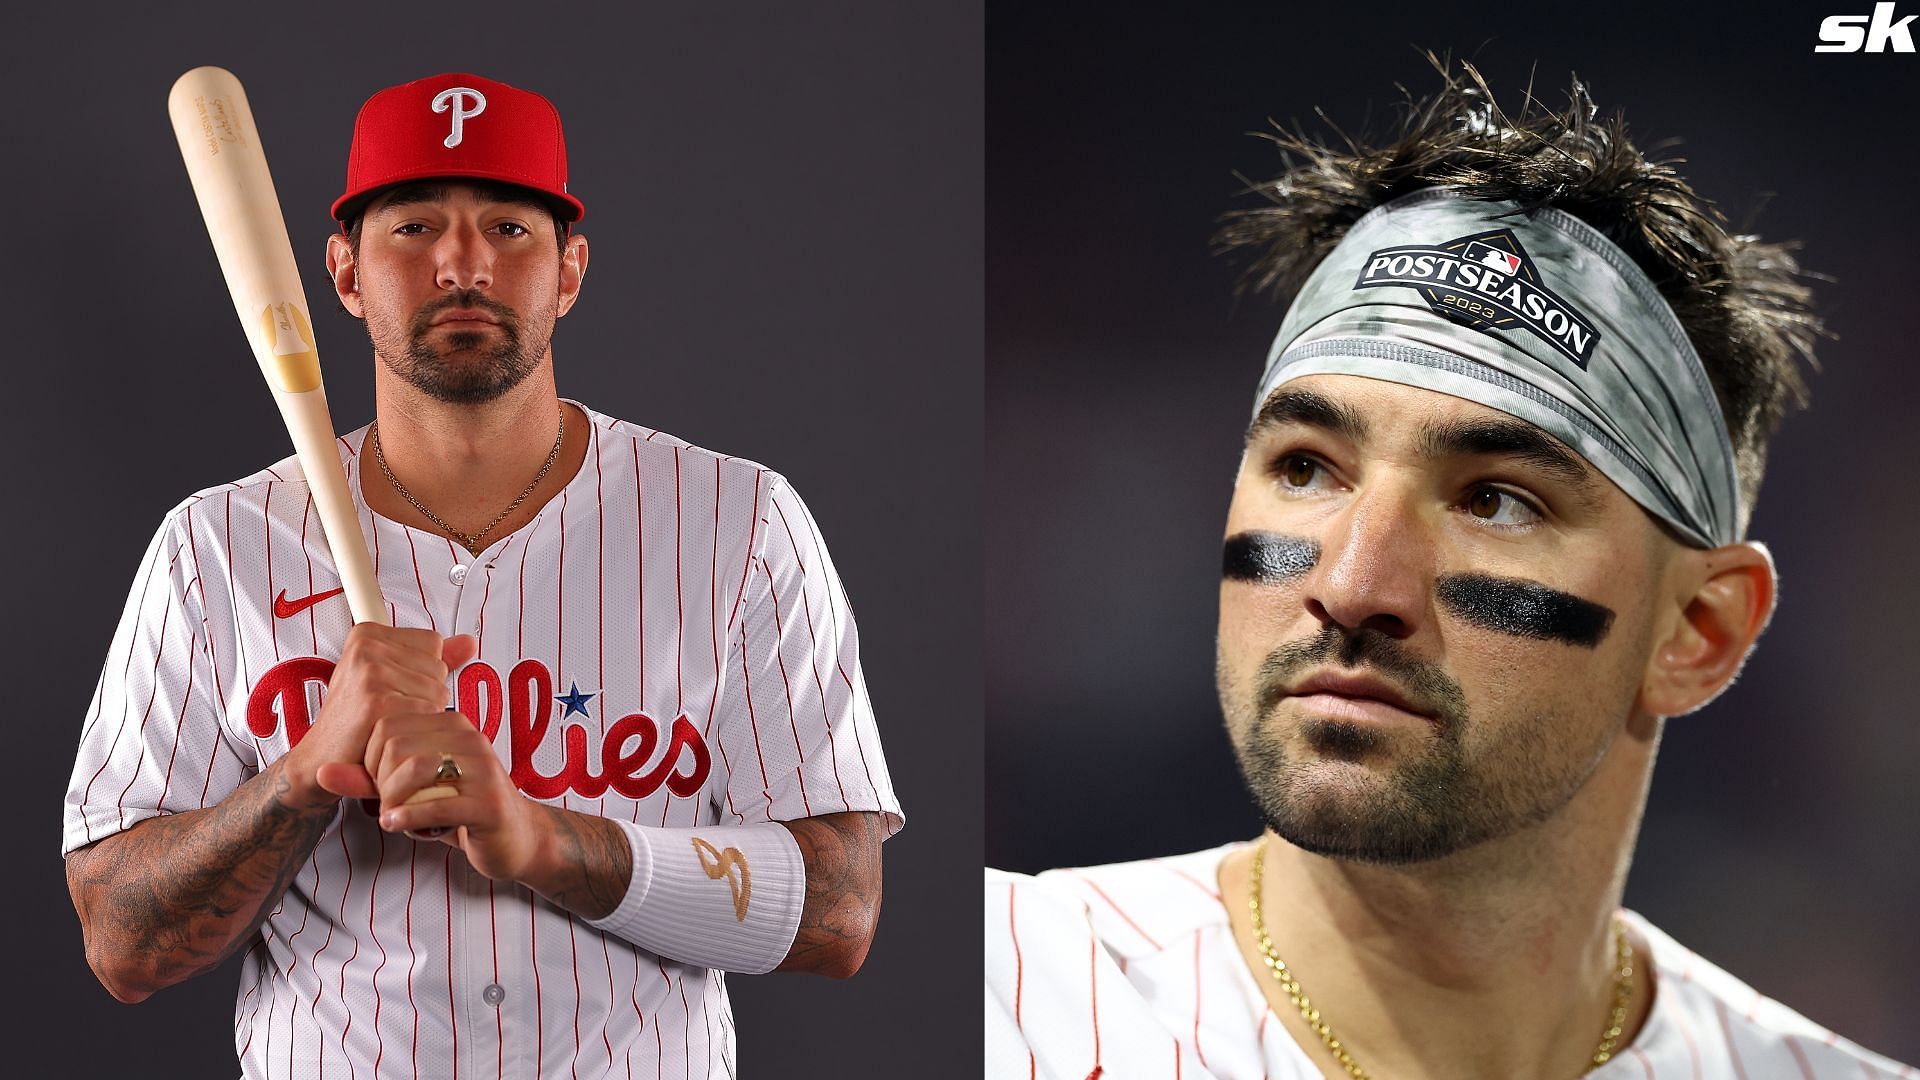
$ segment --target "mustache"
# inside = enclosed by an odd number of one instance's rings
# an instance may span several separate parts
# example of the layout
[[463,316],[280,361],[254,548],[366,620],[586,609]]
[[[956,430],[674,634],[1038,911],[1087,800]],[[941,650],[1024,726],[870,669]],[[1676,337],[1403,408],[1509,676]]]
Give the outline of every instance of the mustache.
[[511,308],[486,296],[477,290],[459,289],[450,292],[422,308],[412,320],[412,331],[416,336],[426,334],[436,316],[448,310],[458,308],[468,308],[483,311],[494,318],[505,332],[511,333],[517,330],[518,322],[517,313]]
[[1465,695],[1459,683],[1436,664],[1418,658],[1388,634],[1368,628],[1351,631],[1328,625],[1311,638],[1282,645],[1270,652],[1254,675],[1260,716],[1269,713],[1309,671],[1332,663],[1347,669],[1369,671],[1394,684],[1416,708],[1433,713],[1446,732],[1458,729],[1469,718]]

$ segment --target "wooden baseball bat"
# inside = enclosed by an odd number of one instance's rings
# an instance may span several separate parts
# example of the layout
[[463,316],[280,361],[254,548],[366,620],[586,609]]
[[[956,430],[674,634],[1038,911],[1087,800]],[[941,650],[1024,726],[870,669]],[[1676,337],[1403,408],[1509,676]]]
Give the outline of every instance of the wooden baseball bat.
[[[290,434],[355,621],[391,625],[339,459],[306,298],[260,137],[243,87],[232,72],[205,65],[182,74],[170,90],[168,108],[176,138],[238,316]],[[428,787],[408,802],[454,795],[451,787]]]

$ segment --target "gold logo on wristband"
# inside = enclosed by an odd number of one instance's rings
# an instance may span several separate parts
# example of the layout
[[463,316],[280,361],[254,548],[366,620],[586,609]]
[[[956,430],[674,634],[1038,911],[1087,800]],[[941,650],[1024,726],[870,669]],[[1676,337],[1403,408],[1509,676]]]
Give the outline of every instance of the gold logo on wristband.
[[751,890],[748,863],[743,853],[736,848],[719,849],[707,841],[696,837],[691,840],[704,872],[714,880],[727,880],[732,894],[737,921],[745,921]]

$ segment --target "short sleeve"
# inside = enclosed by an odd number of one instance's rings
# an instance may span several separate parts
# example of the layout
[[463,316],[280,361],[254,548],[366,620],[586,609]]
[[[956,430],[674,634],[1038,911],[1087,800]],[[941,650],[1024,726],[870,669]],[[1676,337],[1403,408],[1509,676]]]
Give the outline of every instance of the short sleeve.
[[772,475],[759,526],[756,551],[742,595],[742,611],[729,646],[722,696],[723,738],[731,761],[725,800],[740,820],[787,820],[845,811],[876,811],[885,814],[888,836],[900,828],[903,818],[890,781],[862,671],[854,616],[814,518],[784,478]]
[[208,626],[198,603],[197,561],[184,504],[166,519],[147,550],[132,585],[83,726],[64,808],[63,855],[154,816],[198,809],[217,802],[256,770],[228,740],[223,720],[224,711],[208,646]]

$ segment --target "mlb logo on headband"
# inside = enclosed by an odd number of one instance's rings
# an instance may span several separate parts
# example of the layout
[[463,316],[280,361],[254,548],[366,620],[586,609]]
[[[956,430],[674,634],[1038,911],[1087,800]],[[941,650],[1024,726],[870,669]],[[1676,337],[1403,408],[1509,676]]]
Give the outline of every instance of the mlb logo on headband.
[[[1409,193],[1362,215],[1301,286],[1274,341],[1255,401],[1256,415],[1280,384],[1313,374],[1349,375],[1395,382],[1472,401],[1532,424],[1578,453],[1687,543],[1705,548],[1734,542],[1740,536],[1739,483],[1725,418],[1701,361],[1659,289],[1621,248],[1578,218],[1552,207],[1525,211],[1511,202],[1474,200],[1444,186]],[[1577,306],[1548,285],[1550,281],[1578,295]]]
[[1538,270],[1510,228],[1460,237],[1436,246],[1410,245],[1377,249],[1367,257],[1355,289],[1395,286],[1416,288],[1433,312],[1472,329],[1487,333],[1520,329],[1533,333],[1585,371],[1601,338],[1591,319],[1545,285]]

